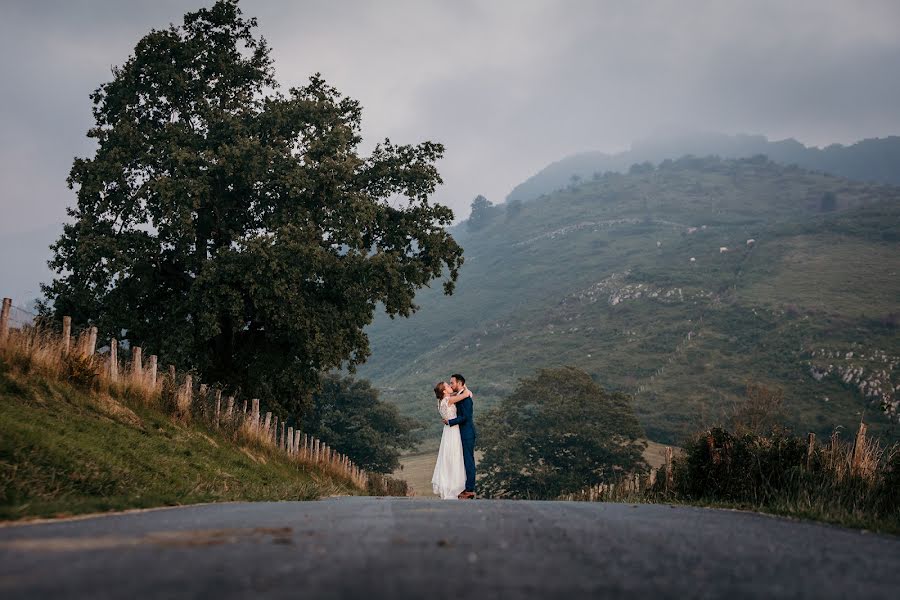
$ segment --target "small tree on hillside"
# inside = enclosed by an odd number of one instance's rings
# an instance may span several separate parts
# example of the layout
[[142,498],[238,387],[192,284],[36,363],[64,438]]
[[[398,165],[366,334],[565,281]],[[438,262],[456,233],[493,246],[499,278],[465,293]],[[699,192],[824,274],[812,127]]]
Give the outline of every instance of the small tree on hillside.
[[390,473],[399,467],[399,455],[402,450],[414,449],[418,441],[412,432],[418,422],[401,415],[395,405],[386,403],[379,399],[378,392],[368,381],[333,375],[323,378],[321,389],[314,396],[313,407],[301,423],[302,430],[319,438],[337,451],[349,457],[358,465],[371,472]]
[[543,370],[535,377],[521,380],[517,388],[479,423],[479,445],[484,453],[479,466],[479,487],[483,494],[495,497],[548,499],[598,483],[613,481],[626,472],[644,472],[648,468],[641,455],[646,443],[641,441],[643,431],[634,414],[629,395],[604,391],[585,371],[570,367]]
[[784,395],[782,390],[775,388],[770,388],[758,383],[747,383],[744,397],[734,406],[730,420],[732,428],[739,434],[748,433],[763,435],[771,431],[783,418]]
[[471,211],[470,216],[467,222],[467,226],[470,231],[475,231],[483,229],[493,221],[497,214],[497,210],[491,202],[482,195],[478,195],[471,204]]

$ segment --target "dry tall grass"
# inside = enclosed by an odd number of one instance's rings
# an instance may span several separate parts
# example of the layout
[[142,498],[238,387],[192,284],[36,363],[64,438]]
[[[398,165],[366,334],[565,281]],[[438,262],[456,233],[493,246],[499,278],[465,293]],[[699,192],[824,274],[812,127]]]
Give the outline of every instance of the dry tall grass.
[[696,435],[685,444],[682,454],[672,462],[672,478],[666,478],[664,467],[646,477],[627,477],[617,484],[593,486],[563,498],[573,500],[602,501],[662,501],[733,506],[815,519],[900,533],[900,444],[886,445],[866,434],[866,426],[862,425],[853,440],[842,439],[836,431],[825,444],[817,444],[813,435],[805,439],[793,436],[785,430],[775,429],[765,435],[750,433],[735,434],[720,428],[714,428]]
[[111,343],[102,354],[95,352],[98,331],[92,327],[71,338],[39,324],[6,331],[0,342],[0,358],[15,371],[38,374],[90,390],[98,397],[108,396],[156,408],[183,422],[198,420],[230,437],[235,443],[265,452],[276,453],[307,468],[317,469],[342,479],[363,490],[372,488],[372,478],[348,459],[319,441],[284,427],[279,430],[277,420],[271,420],[271,413],[263,422],[258,402],[254,400],[252,411],[235,406],[232,398],[223,408],[221,391],[198,383],[192,373],[177,374],[171,366],[163,377],[156,372],[156,357],[150,357],[149,366],[143,366],[139,349],[132,349],[133,361],[122,361],[111,349],[118,345]]

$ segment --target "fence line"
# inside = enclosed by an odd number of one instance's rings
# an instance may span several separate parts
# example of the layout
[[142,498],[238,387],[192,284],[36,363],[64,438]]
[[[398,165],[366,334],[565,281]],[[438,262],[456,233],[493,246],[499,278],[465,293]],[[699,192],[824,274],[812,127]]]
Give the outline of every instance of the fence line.
[[194,381],[193,373],[184,373],[179,386],[176,368],[171,364],[162,377],[157,376],[157,355],[150,355],[145,366],[141,347],[131,346],[131,360],[123,364],[119,356],[119,345],[116,339],[109,340],[109,353],[97,354],[98,328],[92,327],[82,330],[73,341],[71,317],[64,315],[61,335],[36,328],[33,320],[23,324],[14,318],[12,300],[4,297],[0,311],[0,345],[12,347],[17,344],[31,351],[40,350],[42,358],[49,364],[69,357],[88,361],[89,366],[97,368],[98,379],[109,386],[124,391],[132,391],[147,397],[159,395],[167,389],[174,393],[175,416],[182,418],[202,417],[211,422],[214,428],[230,428],[243,437],[286,455],[290,460],[318,467],[325,471],[350,480],[357,487],[365,489],[374,481],[386,486],[386,480],[379,475],[369,473],[355,464],[350,458],[334,450],[320,440],[289,426],[285,437],[285,421],[280,422],[282,435],[278,436],[278,420],[271,411],[261,412],[260,399],[253,399],[248,413],[247,400],[243,401],[243,410],[235,410],[235,400],[233,396],[226,397],[225,410],[221,409],[222,391],[216,388],[213,403],[208,385]]

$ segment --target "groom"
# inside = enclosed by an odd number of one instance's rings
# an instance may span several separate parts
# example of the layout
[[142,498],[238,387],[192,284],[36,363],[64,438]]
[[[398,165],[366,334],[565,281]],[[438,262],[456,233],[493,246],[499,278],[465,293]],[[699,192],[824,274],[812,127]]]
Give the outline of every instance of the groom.
[[475,499],[475,479],[476,475],[474,450],[477,433],[474,422],[472,394],[466,387],[465,378],[459,374],[453,374],[450,380],[451,389],[457,394],[469,392],[467,397],[456,404],[458,417],[450,420],[444,420],[445,424],[452,426],[459,425],[466,476],[465,490],[457,497],[461,499]]

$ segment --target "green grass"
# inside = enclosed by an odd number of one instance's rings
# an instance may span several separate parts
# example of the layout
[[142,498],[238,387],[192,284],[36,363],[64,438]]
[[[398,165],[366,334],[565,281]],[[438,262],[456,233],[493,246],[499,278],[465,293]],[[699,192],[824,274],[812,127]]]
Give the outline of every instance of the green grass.
[[246,500],[309,500],[328,495],[362,493],[346,482],[312,468],[307,470],[266,448],[237,444],[226,436],[198,424],[184,424],[142,402],[88,392],[38,374],[23,372],[0,360],[0,519],[14,519],[207,502]]

